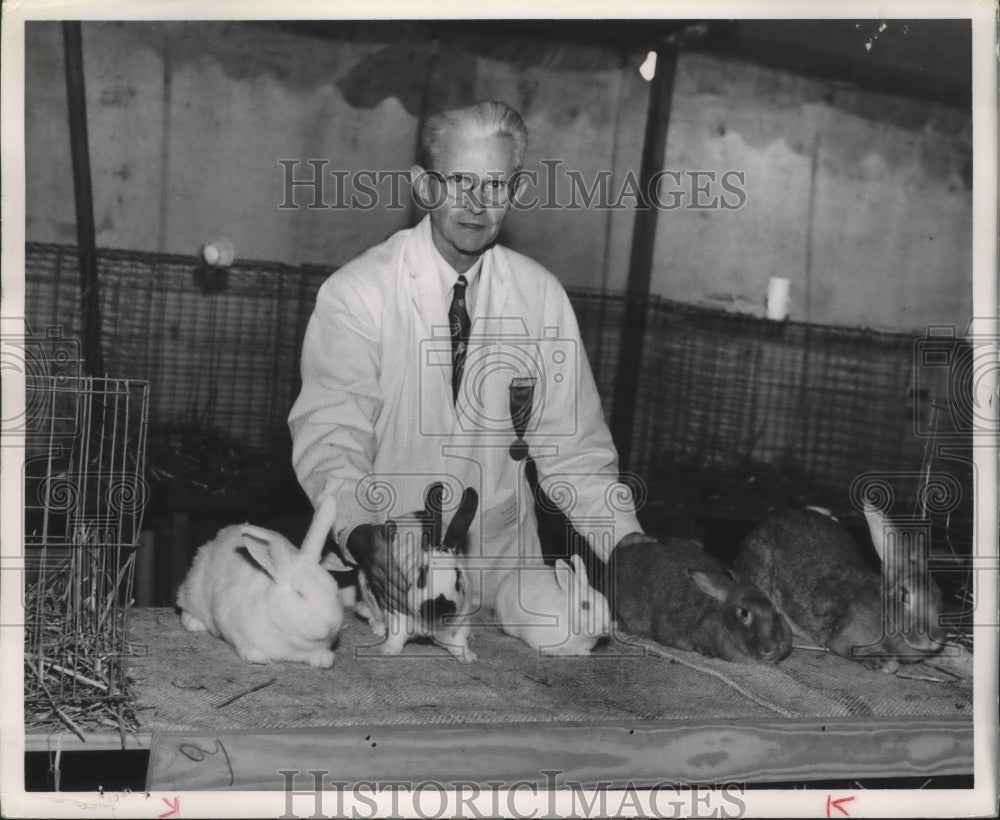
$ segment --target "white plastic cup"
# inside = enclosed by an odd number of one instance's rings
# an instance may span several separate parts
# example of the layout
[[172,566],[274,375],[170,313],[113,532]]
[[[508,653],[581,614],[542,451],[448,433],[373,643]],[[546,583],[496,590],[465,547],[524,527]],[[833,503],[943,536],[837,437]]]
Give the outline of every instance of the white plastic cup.
[[231,265],[234,260],[235,254],[235,250],[233,244],[226,237],[218,237],[210,240],[202,247],[202,255],[206,263],[213,266],[222,267],[227,267]]
[[790,279],[782,277],[770,277],[768,284],[766,302],[766,315],[768,319],[778,321],[784,320],[788,317],[789,307],[789,297]]

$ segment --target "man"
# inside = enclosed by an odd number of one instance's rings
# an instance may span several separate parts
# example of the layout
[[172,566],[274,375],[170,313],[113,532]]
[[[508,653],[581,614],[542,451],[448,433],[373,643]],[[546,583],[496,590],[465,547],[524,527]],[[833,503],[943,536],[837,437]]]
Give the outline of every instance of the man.
[[334,493],[340,513],[333,537],[367,574],[378,598],[402,600],[383,523],[386,519],[423,508],[425,488],[433,481],[445,481],[455,504],[464,486],[476,488],[481,503],[470,533],[481,574],[483,600],[488,606],[497,575],[519,558],[541,556],[531,493],[524,474],[524,455],[530,448],[541,483],[603,559],[628,534],[641,533],[629,492],[617,481],[617,458],[570,304],[559,280],[532,260],[494,243],[518,189],[528,133],[518,113],[501,102],[486,102],[430,116],[422,132],[420,164],[410,169],[414,194],[430,213],[414,228],[400,231],[338,270],[322,287],[306,333],[302,356],[302,390],[289,416],[296,473],[311,501]]

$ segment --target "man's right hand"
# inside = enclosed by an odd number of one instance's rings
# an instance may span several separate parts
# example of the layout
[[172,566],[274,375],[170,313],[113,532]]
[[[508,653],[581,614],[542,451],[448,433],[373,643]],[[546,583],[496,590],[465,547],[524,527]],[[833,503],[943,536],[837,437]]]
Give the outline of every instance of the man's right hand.
[[347,540],[347,549],[367,578],[370,587],[380,605],[392,611],[406,612],[407,582],[403,569],[398,563],[390,547],[391,537],[389,526],[385,525],[362,524],[353,529]]

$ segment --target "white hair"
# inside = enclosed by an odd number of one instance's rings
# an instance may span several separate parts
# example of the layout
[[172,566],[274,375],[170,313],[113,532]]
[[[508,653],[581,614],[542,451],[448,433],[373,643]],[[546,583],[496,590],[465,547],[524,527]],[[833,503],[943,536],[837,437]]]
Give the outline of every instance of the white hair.
[[510,138],[513,143],[513,155],[515,170],[520,169],[526,152],[528,133],[520,114],[506,103],[495,101],[486,101],[467,106],[447,109],[434,114],[427,119],[421,132],[419,164],[426,169],[433,170],[441,141],[450,133],[460,132],[474,137],[491,137],[496,136]]

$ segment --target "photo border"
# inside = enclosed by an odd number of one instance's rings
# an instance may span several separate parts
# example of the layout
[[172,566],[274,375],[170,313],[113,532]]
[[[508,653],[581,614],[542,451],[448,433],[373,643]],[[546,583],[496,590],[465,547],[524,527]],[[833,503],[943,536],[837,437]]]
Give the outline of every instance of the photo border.
[[[286,1],[278,5],[271,2],[218,3],[204,2],[5,2],[2,30],[2,215],[3,323],[14,322],[24,315],[25,171],[24,130],[24,21],[72,17],[79,20],[368,19],[376,10],[380,19],[451,18],[455,7],[442,3],[394,1],[363,8],[357,3]],[[625,7],[615,6],[616,17],[724,18],[971,18],[973,31],[973,310],[989,326],[981,332],[996,337],[997,289],[997,145],[996,8],[982,2],[848,2],[807,11],[800,2],[719,2],[682,4],[631,0]],[[23,793],[23,644],[18,627],[0,628],[2,726],[0,730],[0,787],[5,815],[14,816],[78,816],[82,811],[119,816],[162,816],[167,793]],[[975,788],[968,790],[864,790],[865,817],[990,815],[997,807],[997,627],[981,625],[974,633]],[[3,570],[0,586],[0,625],[23,623],[19,572],[12,569],[21,538],[19,508],[22,455],[16,446],[3,448],[2,515]],[[974,432],[974,454],[980,480],[976,493],[975,558],[995,561],[997,556],[997,442],[993,433]],[[231,793],[182,792],[185,816],[279,816],[285,809],[284,793],[235,792]],[[816,792],[755,789],[744,793],[749,816],[821,816]],[[468,19],[607,17],[606,2],[552,3],[505,3]],[[24,409],[24,382],[19,374],[3,372],[2,418],[11,418]],[[979,593],[997,610],[997,573],[984,573]],[[536,805],[540,816],[554,805],[542,796]],[[990,390],[990,401],[998,396],[995,377],[982,386]],[[556,797],[555,812],[567,811],[566,795]],[[986,355],[996,355],[994,342],[982,342]],[[481,806],[487,817],[491,807],[485,800]]]

